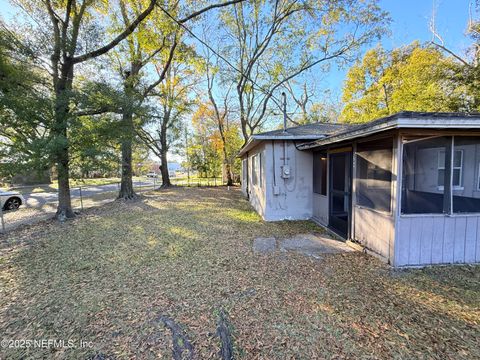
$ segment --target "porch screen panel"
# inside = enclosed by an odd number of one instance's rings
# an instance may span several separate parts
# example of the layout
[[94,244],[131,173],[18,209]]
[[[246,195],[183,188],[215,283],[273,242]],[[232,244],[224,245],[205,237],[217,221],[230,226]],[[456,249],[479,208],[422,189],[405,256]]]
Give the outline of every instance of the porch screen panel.
[[480,137],[464,137],[454,136],[454,155],[452,169],[452,177],[453,213],[480,213]]
[[443,137],[433,137],[435,138],[415,139],[404,143],[403,148],[402,194],[401,212],[404,214],[431,214],[448,212],[448,209],[444,209],[446,202],[444,201],[445,189],[445,184],[449,183],[449,171],[446,171],[447,159],[451,158],[447,156],[446,151],[451,151],[451,138]]
[[391,212],[391,191],[392,169],[393,137],[367,142],[357,144],[356,161],[356,204],[362,206],[380,211]]
[[326,169],[327,159],[326,154],[322,153],[315,152],[313,155],[313,192],[322,195],[327,195],[327,167]]

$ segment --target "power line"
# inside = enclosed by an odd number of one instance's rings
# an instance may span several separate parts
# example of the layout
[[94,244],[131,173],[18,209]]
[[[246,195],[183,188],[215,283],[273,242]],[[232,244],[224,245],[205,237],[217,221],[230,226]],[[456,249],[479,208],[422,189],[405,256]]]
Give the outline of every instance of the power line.
[[[157,3],[156,5],[171,19],[177,24],[181,27],[185,29],[189,34],[206,47],[233,69],[236,71],[246,79],[248,80],[260,91],[271,98],[278,107],[282,110],[282,106],[279,102],[281,101],[275,97],[272,92],[269,92],[265,90],[252,79],[235,66],[229,60],[212,48],[209,44],[199,37],[191,30],[188,27],[178,20],[165,9]],[[287,115],[288,119],[293,122],[293,120]]]

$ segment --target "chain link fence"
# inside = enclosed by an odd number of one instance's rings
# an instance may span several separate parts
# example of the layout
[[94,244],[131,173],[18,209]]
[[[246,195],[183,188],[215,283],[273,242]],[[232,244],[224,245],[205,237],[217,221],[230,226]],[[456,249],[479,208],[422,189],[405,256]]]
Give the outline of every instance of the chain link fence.
[[[57,189],[49,186],[39,186],[34,188],[30,187],[11,189],[20,193],[25,200],[18,210],[9,211],[5,211],[4,206],[5,199],[0,201],[0,233],[8,231],[23,225],[27,225],[51,218],[55,215],[58,200]],[[88,208],[99,206],[116,199],[120,186],[120,182],[111,182],[106,184],[74,186],[70,188],[71,194],[72,208],[77,212],[81,211]],[[179,186],[193,187],[210,186],[222,186],[223,182],[221,178],[179,177],[172,177],[171,180],[172,185]],[[145,178],[143,179],[134,181],[134,188],[135,192],[140,193],[157,189],[162,185],[161,179],[155,178]]]

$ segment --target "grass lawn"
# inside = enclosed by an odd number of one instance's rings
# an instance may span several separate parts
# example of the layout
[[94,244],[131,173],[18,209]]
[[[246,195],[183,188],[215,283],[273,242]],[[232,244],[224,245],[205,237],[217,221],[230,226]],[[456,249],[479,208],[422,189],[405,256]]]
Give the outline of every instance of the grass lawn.
[[104,358],[171,358],[172,334],[158,318],[166,315],[182,328],[193,346],[197,359],[218,358],[219,342],[216,332],[218,315],[223,309],[229,319],[236,358],[255,359],[374,358],[408,358],[465,359],[480,358],[480,267],[440,267],[396,272],[374,258],[359,252],[326,256],[319,260],[292,253],[257,255],[251,251],[253,238],[260,236],[285,237],[300,233],[322,231],[311,222],[264,223],[236,190],[228,191],[224,188],[177,188],[145,195],[142,201],[131,203],[117,202],[86,211],[75,220],[62,224],[51,222],[16,231],[0,237],[0,330],[3,339],[59,339],[91,342],[91,347],[64,349],[0,349],[0,358]]

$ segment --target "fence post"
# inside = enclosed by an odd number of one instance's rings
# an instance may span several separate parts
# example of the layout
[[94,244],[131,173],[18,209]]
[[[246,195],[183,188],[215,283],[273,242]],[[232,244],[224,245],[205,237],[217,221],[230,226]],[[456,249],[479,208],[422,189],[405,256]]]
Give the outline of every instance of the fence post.
[[0,199],[0,215],[2,228],[2,232],[5,232],[5,226],[3,214],[3,204],[1,196]]
[[80,197],[81,210],[83,211],[83,204],[82,189],[80,185],[79,189]]

